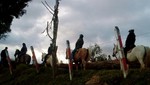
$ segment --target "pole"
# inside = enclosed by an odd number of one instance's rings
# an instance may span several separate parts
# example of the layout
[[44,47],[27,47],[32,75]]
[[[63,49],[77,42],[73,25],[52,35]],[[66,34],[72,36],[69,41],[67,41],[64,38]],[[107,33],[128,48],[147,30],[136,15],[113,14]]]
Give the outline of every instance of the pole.
[[119,50],[118,51],[118,52],[120,56],[120,58],[119,58],[121,62],[120,61],[121,68],[123,72],[124,78],[126,78],[128,69],[126,62],[125,55],[124,57],[123,44],[122,43],[120,31],[118,27],[116,25],[114,30],[116,34],[117,45]]
[[8,51],[7,50],[5,51],[7,62],[8,60],[9,69],[11,76],[12,74],[12,67],[11,62]]
[[56,67],[56,61],[57,53],[57,49],[56,42],[57,38],[58,24],[59,23],[58,14],[59,0],[56,0],[56,3],[54,7],[53,21],[53,33],[52,46],[52,51],[53,49],[52,56],[53,70],[53,80],[55,77],[55,70],[57,70]]
[[35,54],[33,46],[29,47],[31,48],[32,56],[34,66],[35,65],[37,73],[39,73],[39,68],[37,60]]
[[70,80],[72,80],[72,61],[71,54],[70,43],[68,39],[66,42],[67,43],[66,56],[70,57],[69,58],[68,61],[69,73]]

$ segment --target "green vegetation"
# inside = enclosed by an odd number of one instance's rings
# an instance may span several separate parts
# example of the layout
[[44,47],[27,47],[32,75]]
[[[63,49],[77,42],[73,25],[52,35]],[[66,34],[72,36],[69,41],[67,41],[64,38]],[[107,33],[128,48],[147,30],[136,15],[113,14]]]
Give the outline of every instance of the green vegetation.
[[1,0],[0,3],[0,15],[1,13],[0,18],[0,39],[2,38],[6,38],[7,34],[7,33],[11,32],[11,27],[10,27],[14,18],[19,18],[23,16],[26,12],[25,7],[28,6],[28,2],[32,1],[30,0]]
[[[52,69],[49,67],[45,68],[44,66],[40,66],[40,71],[38,74],[34,66],[29,66],[21,64],[20,66],[19,64],[13,72],[13,75],[10,75],[9,70],[8,68],[0,68],[0,85],[86,85],[84,84],[91,85],[105,85],[103,84],[112,85],[150,85],[150,69],[146,69],[142,71],[141,71],[138,69],[131,69],[129,70],[129,74],[126,79],[123,78],[122,71],[118,70],[104,70],[106,69],[100,70],[94,70],[90,69],[83,71],[84,70],[75,71],[74,69],[73,74],[73,80],[71,81],[69,80],[69,76],[68,69],[62,68],[58,68],[57,72],[56,70],[56,76],[54,80],[52,73]],[[88,84],[88,83],[93,80],[96,83],[94,84]]]

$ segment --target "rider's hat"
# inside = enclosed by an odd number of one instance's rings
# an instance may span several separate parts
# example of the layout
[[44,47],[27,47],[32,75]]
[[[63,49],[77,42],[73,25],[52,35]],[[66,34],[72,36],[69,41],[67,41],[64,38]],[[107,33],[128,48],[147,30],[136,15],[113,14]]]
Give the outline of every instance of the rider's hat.
[[134,29],[130,29],[129,32],[134,32]]
[[83,34],[80,34],[80,37],[83,38],[84,37]]

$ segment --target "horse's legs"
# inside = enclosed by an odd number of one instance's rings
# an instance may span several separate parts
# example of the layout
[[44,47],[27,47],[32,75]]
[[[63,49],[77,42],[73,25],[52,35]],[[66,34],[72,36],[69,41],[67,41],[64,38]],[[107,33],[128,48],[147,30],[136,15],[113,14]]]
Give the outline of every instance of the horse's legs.
[[139,59],[139,62],[141,66],[141,70],[144,69],[145,69],[145,65],[143,59]]
[[75,62],[76,69],[78,72],[78,62]]
[[48,64],[44,63],[45,67],[47,67],[47,65]]
[[86,65],[86,61],[82,59],[83,70],[84,69],[85,71]]

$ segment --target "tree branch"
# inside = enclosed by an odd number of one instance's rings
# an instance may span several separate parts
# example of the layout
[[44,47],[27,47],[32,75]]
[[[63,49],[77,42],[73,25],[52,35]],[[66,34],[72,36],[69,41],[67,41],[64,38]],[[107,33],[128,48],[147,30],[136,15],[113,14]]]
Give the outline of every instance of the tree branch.
[[52,9],[48,7],[50,6],[46,6],[47,4],[45,6],[45,3],[41,1],[42,3],[53,16],[54,13],[49,9]]

